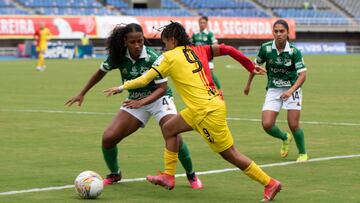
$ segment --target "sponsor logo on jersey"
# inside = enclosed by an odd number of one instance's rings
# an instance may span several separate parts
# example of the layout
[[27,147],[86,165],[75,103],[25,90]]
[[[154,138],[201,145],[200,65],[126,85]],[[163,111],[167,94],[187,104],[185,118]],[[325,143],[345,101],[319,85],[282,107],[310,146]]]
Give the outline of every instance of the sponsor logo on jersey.
[[284,74],[289,75],[291,72],[284,68],[281,68],[271,67],[271,72],[276,73],[280,73]]
[[276,86],[279,87],[290,87],[291,85],[290,81],[286,81],[279,79],[273,79],[272,83]]
[[134,92],[130,92],[129,95],[130,98],[139,99],[144,98],[151,94],[152,93],[149,89],[149,91],[140,92],[138,91]]
[[279,65],[283,65],[283,59],[281,57],[277,57],[275,63],[275,64]]
[[140,74],[142,74],[142,75],[146,73],[149,69],[148,67],[140,67]]
[[291,59],[285,59],[284,67],[285,66],[291,66],[292,64],[292,63]]
[[130,75],[133,76],[138,76],[139,74],[139,72],[136,66],[133,66],[130,72]]

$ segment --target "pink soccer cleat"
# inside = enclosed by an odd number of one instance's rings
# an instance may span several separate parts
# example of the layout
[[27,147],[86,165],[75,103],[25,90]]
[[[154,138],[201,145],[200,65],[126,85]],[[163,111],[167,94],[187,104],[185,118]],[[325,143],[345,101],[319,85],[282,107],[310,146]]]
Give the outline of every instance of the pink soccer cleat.
[[203,187],[202,183],[199,178],[195,175],[191,178],[189,177],[188,176],[188,180],[191,188],[196,189],[201,189]]
[[120,181],[122,177],[121,172],[118,174],[111,174],[107,175],[107,177],[103,180],[103,184],[106,185],[110,185],[116,183]]
[[264,199],[263,197],[262,201],[272,201],[274,199],[278,192],[280,192],[282,186],[280,182],[272,178],[269,183],[269,184],[265,186],[264,193]]
[[175,177],[173,175],[169,175],[161,172],[158,175],[154,176],[147,176],[146,179],[151,183],[155,185],[159,185],[164,187],[165,189],[172,190],[175,186]]

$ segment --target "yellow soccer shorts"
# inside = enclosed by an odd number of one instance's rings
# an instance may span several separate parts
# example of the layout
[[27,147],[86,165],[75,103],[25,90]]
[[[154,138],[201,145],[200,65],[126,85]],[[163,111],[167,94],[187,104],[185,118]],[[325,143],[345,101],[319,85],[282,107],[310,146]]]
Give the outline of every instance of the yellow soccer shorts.
[[200,116],[193,113],[190,109],[186,108],[180,112],[180,114],[187,124],[191,126],[195,130],[200,133],[206,142],[211,148],[214,151],[218,153],[222,152],[230,148],[234,144],[233,138],[227,124],[226,117],[226,106],[222,105],[220,108],[210,112],[204,116]]

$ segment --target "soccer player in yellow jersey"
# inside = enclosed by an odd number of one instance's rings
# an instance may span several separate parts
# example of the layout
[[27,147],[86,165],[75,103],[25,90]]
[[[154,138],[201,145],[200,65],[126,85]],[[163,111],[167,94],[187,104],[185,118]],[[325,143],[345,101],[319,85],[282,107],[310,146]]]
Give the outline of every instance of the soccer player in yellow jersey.
[[40,71],[44,71],[45,69],[46,68],[44,55],[46,50],[48,46],[47,43],[48,39],[51,35],[51,33],[49,29],[44,26],[46,25],[42,22],[41,24],[40,22],[40,28],[34,33],[34,37],[36,41],[36,50],[38,54],[38,59],[37,66],[36,70]]
[[218,153],[226,160],[241,169],[246,175],[255,180],[264,186],[264,201],[272,201],[281,188],[281,183],[267,175],[256,163],[238,151],[234,145],[233,138],[227,124],[226,117],[226,107],[224,102],[220,97],[211,78],[211,74],[208,63],[213,57],[224,55],[229,55],[238,61],[250,72],[257,74],[264,74],[265,70],[259,66],[255,67],[251,60],[234,48],[223,44],[221,45],[192,46],[189,38],[183,26],[175,21],[164,27],[161,37],[167,51],[154,62],[152,69],[137,79],[126,81],[122,86],[110,88],[104,91],[108,96],[120,93],[124,90],[135,89],[143,86],[150,82],[157,76],[164,77],[168,76],[171,77],[175,86],[186,106],[181,112],[167,121],[163,126],[162,130],[165,140],[164,160],[165,168],[164,172],[156,176],[147,176],[147,180],[156,185],[160,185],[168,189],[173,189],[175,185],[175,179],[174,177],[179,147],[178,133],[194,130],[200,133],[204,140],[208,143],[212,150]]

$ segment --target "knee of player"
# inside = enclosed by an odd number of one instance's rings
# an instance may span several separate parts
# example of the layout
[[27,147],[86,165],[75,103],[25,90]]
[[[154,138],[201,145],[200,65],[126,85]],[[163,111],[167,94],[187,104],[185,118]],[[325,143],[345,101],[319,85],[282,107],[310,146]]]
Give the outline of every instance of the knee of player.
[[265,131],[271,131],[272,128],[274,124],[270,122],[262,122],[262,126]]

